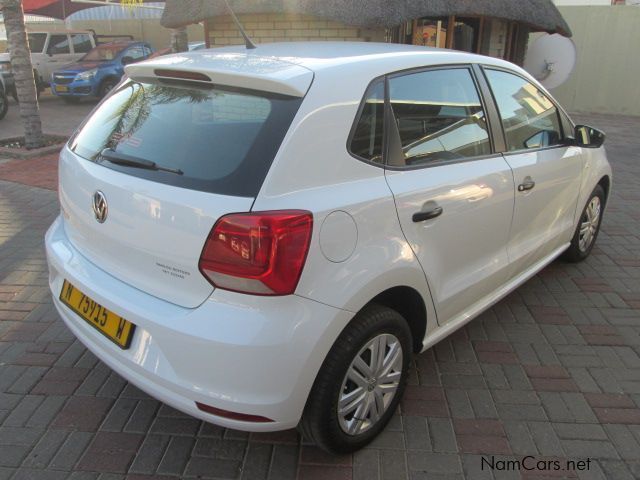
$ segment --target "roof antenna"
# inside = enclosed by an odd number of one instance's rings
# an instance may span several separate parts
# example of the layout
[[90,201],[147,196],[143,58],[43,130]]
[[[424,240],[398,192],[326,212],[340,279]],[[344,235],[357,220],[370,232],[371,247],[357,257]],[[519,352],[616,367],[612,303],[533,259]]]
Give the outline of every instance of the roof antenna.
[[223,0],[233,20],[244,39],[245,43],[246,49],[256,49],[256,46],[247,34],[239,20],[236,16],[229,3],[228,0]]

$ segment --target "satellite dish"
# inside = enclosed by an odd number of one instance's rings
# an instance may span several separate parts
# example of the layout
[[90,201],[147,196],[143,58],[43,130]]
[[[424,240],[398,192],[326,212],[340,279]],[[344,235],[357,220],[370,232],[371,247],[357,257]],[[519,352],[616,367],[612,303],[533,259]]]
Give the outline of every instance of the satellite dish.
[[543,34],[534,41],[529,47],[526,54],[524,62],[524,69],[527,71],[543,85],[549,89],[556,88],[567,80],[572,71],[575,66],[577,54],[576,46],[572,40],[559,34]]

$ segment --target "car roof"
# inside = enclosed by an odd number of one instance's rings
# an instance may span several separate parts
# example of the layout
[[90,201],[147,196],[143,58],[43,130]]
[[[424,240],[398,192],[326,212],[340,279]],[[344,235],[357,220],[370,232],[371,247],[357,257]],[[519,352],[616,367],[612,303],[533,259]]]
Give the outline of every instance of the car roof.
[[270,91],[283,94],[304,95],[310,83],[309,78],[321,76],[328,81],[338,81],[342,78],[359,79],[368,82],[372,79],[392,72],[425,66],[479,63],[509,68],[523,72],[519,67],[500,59],[452,50],[391,43],[357,42],[289,42],[261,44],[255,49],[246,49],[243,45],[192,51],[163,56],[128,66],[126,70],[130,77],[151,77],[155,68],[169,68],[173,70],[196,71],[221,78],[235,82],[242,77],[250,80],[236,86],[259,89],[271,81]]
[[345,42],[341,41],[333,42],[317,41],[315,42],[287,42],[260,44],[256,49],[247,49],[242,45],[214,48],[181,54],[190,56],[190,61],[203,64],[212,57],[221,56],[227,56],[231,54],[255,58],[268,58],[298,65],[316,71],[342,66],[346,63],[374,63],[384,59],[394,59],[400,66],[406,59],[420,57],[427,63],[472,63],[477,62],[510,64],[501,60],[465,52],[445,49],[402,44],[369,42]]

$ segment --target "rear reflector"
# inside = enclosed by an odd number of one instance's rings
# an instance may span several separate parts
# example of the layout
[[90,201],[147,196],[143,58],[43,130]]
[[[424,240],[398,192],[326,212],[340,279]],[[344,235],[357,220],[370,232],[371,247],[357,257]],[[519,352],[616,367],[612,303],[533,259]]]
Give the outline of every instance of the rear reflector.
[[154,74],[159,77],[168,78],[181,79],[212,82],[212,79],[208,76],[198,72],[186,71],[167,69],[155,69]]
[[211,231],[203,249],[199,263],[200,272],[216,287],[246,293],[260,295],[283,295],[292,294],[295,290],[305,263],[311,237],[313,218],[311,212],[296,210],[273,211],[226,215],[220,218]]
[[234,420],[258,423],[263,423],[274,422],[274,420],[261,416],[255,415],[245,414],[223,410],[215,407],[198,402],[195,402],[198,409],[207,413],[209,413],[217,416]]

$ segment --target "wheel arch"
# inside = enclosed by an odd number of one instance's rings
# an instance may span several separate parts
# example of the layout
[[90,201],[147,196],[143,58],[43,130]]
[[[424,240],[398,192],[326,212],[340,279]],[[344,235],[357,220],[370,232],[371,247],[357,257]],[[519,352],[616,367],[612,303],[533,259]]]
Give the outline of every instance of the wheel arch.
[[371,304],[377,304],[385,306],[398,312],[407,322],[411,331],[413,339],[413,349],[416,354],[421,351],[423,347],[423,343],[427,329],[427,324],[428,318],[426,305],[422,295],[416,290],[409,286],[404,285],[389,288],[373,297],[363,308]]
[[603,189],[605,193],[605,203],[608,203],[610,192],[611,184],[611,180],[609,176],[610,175],[604,175],[599,180],[597,185],[600,185]]

